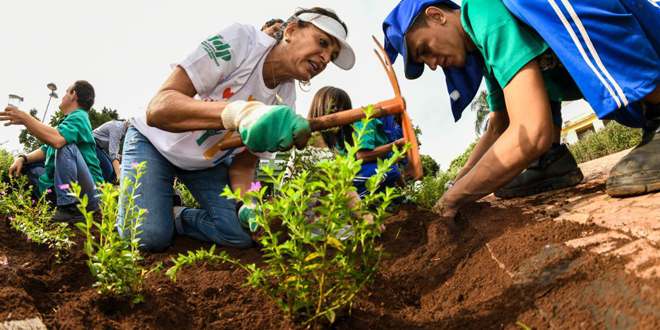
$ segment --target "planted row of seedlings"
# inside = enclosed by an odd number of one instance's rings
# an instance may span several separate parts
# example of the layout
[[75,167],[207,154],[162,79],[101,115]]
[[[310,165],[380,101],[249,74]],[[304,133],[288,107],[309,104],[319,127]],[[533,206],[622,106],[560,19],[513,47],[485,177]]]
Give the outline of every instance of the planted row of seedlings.
[[[393,149],[394,156],[379,163],[378,172],[366,182],[370,193],[351,208],[349,192],[355,191],[352,182],[362,163],[355,158],[365,130],[360,128],[354,132],[354,145],[345,145],[347,154],[320,161],[305,161],[313,153],[309,148],[298,153],[293,176],[283,180],[284,172],[275,178],[272,169],[265,169],[273,188],[272,197],[266,198],[266,187],[249,191],[242,198],[244,202],[255,201],[257,208],[255,221],[264,231],[259,238],[264,261],[263,265],[245,264],[222,251],[218,254],[214,246],[209,250],[190,251],[172,259],[173,265],[164,272],[173,280],[188,266],[198,263],[228,263],[246,271],[246,284],[267,295],[281,310],[284,316],[304,325],[317,322],[334,322],[338,314],[349,311],[353,303],[364,287],[372,283],[386,254],[378,243],[379,229],[388,215],[386,209],[398,194],[391,188],[378,193],[378,185],[389,166],[402,157],[408,146],[401,150]],[[86,238],[83,247],[87,256],[87,264],[100,294],[126,299],[131,306],[142,302],[147,275],[153,273],[161,275],[162,263],[151,269],[144,269],[140,262],[143,258],[140,253],[140,226],[148,210],[140,209],[135,205],[136,189],[147,168],[147,163],[134,163],[135,172],[131,178],[124,178],[122,188],[108,183],[99,187],[101,221],[95,221],[93,212],[87,211],[87,196],[81,196],[81,187],[74,183],[66,189],[79,200],[79,209],[85,217],[85,222],[75,224]],[[64,262],[69,250],[75,245],[71,239],[74,234],[67,225],[49,222],[52,212],[44,197],[36,201],[26,201],[24,196],[29,195],[29,190],[10,190],[8,184],[3,184],[2,206],[0,212],[10,216],[10,225],[34,242],[45,244],[57,250],[57,262]],[[227,187],[222,195],[235,199],[241,199],[241,191],[232,191]],[[373,107],[365,108],[366,117],[362,127],[366,127],[374,112]],[[287,233],[277,231],[271,226],[276,221],[281,222]],[[25,182],[11,182],[14,187],[25,186]],[[348,227],[351,234],[342,236]],[[125,220],[118,225],[119,216]]]

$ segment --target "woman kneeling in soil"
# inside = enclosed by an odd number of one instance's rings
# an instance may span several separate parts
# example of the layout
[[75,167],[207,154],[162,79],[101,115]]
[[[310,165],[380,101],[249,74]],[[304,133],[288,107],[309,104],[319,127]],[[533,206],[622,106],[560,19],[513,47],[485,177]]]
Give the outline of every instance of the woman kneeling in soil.
[[[177,66],[148,106],[146,116],[133,118],[125,139],[122,166],[122,178],[132,178],[133,163],[147,161],[147,170],[136,192],[140,197],[135,200],[136,205],[149,211],[140,228],[141,249],[157,252],[169,247],[174,232],[227,247],[246,248],[254,245],[247,223],[253,213],[248,206],[220,196],[227,185],[244,193],[249,189],[259,157],[271,158],[275,151],[305,146],[310,135],[309,123],[293,110],[296,97],[294,80],[307,81],[322,72],[330,61],[345,70],[352,68],[355,59],[353,51],[346,42],[347,28],[334,12],[319,8],[299,10],[290,18],[275,39],[248,25],[234,24],[207,38],[185,59]],[[188,188],[203,209],[173,207],[172,200],[174,176]],[[240,134],[247,147],[222,151],[216,146],[219,142]]]
[[[377,159],[391,157],[393,143],[400,149],[405,145],[405,139],[392,140],[396,133],[388,134],[383,123],[391,123],[394,118],[382,118],[385,120],[377,119],[372,119],[366,127],[366,131],[372,131],[362,136],[361,149],[356,153],[356,158],[363,160],[361,167],[353,182],[359,196],[362,197],[369,193],[366,187],[367,180],[377,172]],[[352,103],[350,97],[344,90],[335,87],[325,86],[317,92],[312,102],[308,115],[309,119],[320,117],[330,113],[352,109]],[[326,131],[321,133],[323,141],[328,148],[341,153],[345,152],[345,142],[353,144],[353,128],[350,124],[332,131]],[[400,186],[405,187],[406,185],[400,170],[396,165],[392,165],[380,183],[379,190],[389,187]],[[362,129],[362,122],[357,122],[353,125],[358,129]],[[389,128],[396,130],[393,126]]]

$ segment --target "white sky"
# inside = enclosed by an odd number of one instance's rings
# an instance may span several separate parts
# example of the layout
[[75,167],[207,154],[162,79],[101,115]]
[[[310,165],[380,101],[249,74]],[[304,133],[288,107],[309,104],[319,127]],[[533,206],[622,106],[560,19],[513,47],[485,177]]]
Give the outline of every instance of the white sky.
[[[95,109],[106,107],[118,110],[122,118],[138,115],[170,73],[170,65],[183,59],[206,37],[233,22],[247,23],[259,26],[272,17],[288,18],[297,7],[319,6],[332,8],[348,26],[350,43],[356,52],[357,62],[351,71],[343,71],[332,64],[312,81],[312,91],[305,93],[298,89],[296,108],[305,117],[313,96],[320,87],[331,85],[345,89],[351,96],[354,106],[366,105],[392,98],[393,93],[386,75],[373,52],[375,45],[371,39],[372,34],[382,43],[382,21],[399,0],[382,0],[244,1],[205,1],[148,0],[82,1],[78,0],[52,1],[22,0],[0,2],[0,41],[0,105],[5,105],[10,93],[24,97],[21,110],[40,109],[37,117],[42,118],[50,92],[45,85],[50,82],[57,84],[60,96],[75,80],[84,79],[92,83],[96,91]],[[422,128],[420,153],[430,155],[446,170],[452,158],[461,154],[476,137],[474,130],[475,114],[467,109],[458,123],[454,123],[451,113],[442,70],[433,72],[426,68],[425,74],[417,80],[408,81],[404,77],[400,58],[394,65],[413,122]],[[0,127],[0,141],[6,149],[22,149],[17,137],[22,126]],[[48,116],[56,111],[61,99],[53,99],[48,110]]]

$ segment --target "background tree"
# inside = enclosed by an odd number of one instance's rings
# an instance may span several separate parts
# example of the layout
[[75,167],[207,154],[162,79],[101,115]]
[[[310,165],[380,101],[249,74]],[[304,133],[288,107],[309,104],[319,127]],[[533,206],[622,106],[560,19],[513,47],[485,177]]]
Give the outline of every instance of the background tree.
[[[97,128],[106,122],[113,120],[122,120],[116,110],[105,107],[103,107],[100,112],[93,108],[88,112],[89,117],[91,125],[93,130]],[[50,119],[49,124],[51,126],[55,126],[62,117],[62,113],[58,110]]]
[[420,155],[421,160],[423,169],[423,175],[426,176],[433,176],[437,175],[438,171],[439,171],[440,167],[436,161],[430,156],[426,155]]
[[481,90],[477,98],[471,103],[471,110],[477,113],[477,117],[475,123],[475,133],[479,136],[486,131],[489,123],[490,108],[487,100],[488,92],[484,90]]
[[[23,146],[24,152],[27,153],[31,152],[41,147],[44,144],[34,136],[30,131],[26,129],[21,129],[19,136],[19,141]],[[40,120],[36,117],[38,110],[34,108],[29,110],[29,114],[38,120]]]

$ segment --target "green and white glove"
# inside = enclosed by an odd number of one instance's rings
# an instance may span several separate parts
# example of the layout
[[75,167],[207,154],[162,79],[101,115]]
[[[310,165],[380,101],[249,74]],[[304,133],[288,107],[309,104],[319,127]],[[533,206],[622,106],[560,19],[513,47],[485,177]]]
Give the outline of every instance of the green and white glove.
[[256,218],[256,214],[252,205],[242,204],[242,202],[238,210],[238,215],[239,221],[242,227],[251,231],[249,232],[256,232],[258,228],[258,224],[255,222]]
[[225,129],[239,132],[245,145],[254,152],[273,152],[290,150],[294,145],[299,149],[304,148],[311,134],[309,122],[301,116],[296,114],[290,107],[282,105],[278,106],[268,106],[260,102],[235,101],[227,105],[222,114],[222,122]]

